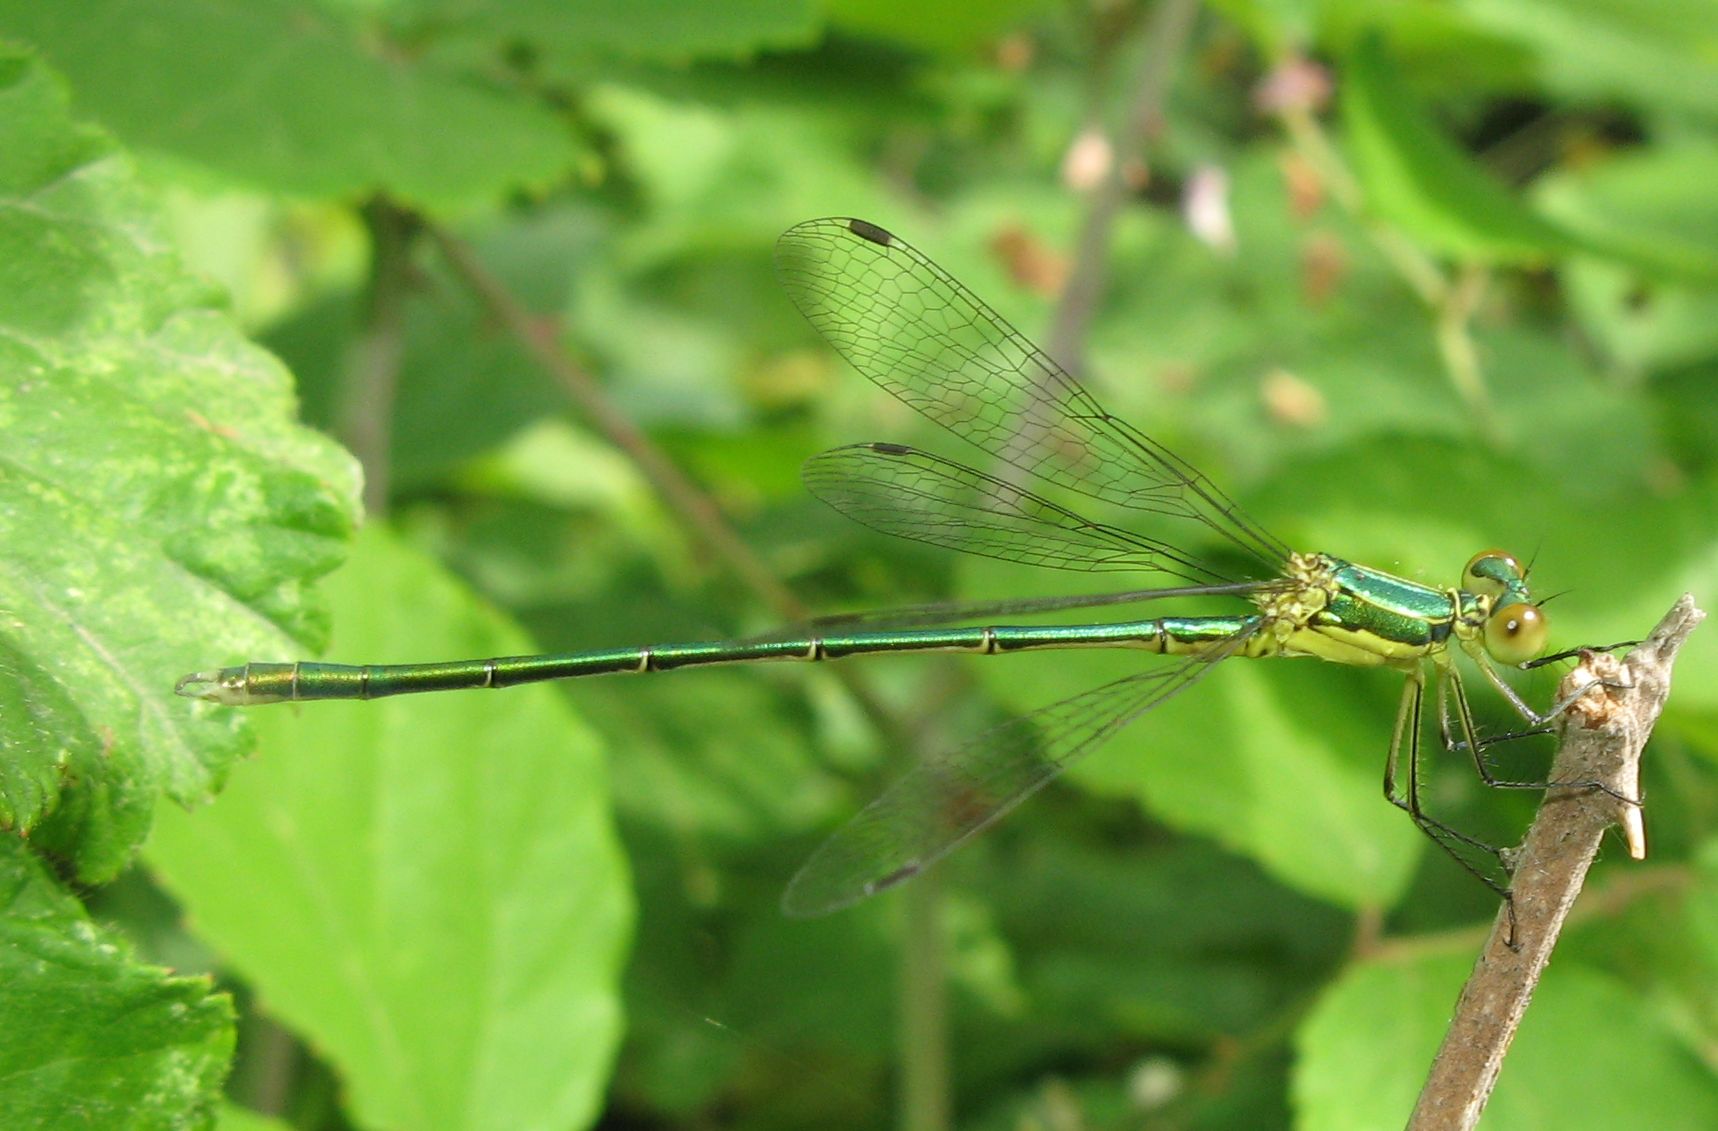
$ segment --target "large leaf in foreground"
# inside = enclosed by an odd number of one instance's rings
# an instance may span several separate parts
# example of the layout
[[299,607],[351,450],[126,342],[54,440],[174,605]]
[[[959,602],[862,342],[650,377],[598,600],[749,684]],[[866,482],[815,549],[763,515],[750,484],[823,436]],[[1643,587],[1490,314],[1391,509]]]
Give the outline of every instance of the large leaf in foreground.
[[80,108],[96,116],[128,144],[183,158],[260,187],[298,196],[342,197],[381,191],[416,205],[446,209],[483,201],[524,186],[540,186],[565,173],[577,152],[571,133],[533,96],[438,61],[336,11],[348,7],[287,0],[161,0],[143,6],[121,0],[89,0],[76,6],[0,0],[0,27],[36,45],[73,81]]
[[38,845],[68,859],[80,878],[95,882],[115,875],[146,833],[158,793],[186,802],[206,797],[243,741],[232,719],[194,727],[189,705],[171,695],[173,681],[200,653],[194,641],[224,639],[236,647],[280,648],[288,636],[313,643],[321,630],[302,586],[336,562],[355,506],[356,470],[331,443],[294,425],[289,377],[277,361],[242,338],[209,286],[187,273],[164,243],[130,167],[105,137],[68,119],[62,92],[44,68],[16,54],[0,54],[0,427],[6,438],[0,453],[0,826],[30,833]]
[[[605,769],[592,737],[570,714],[556,689],[541,686],[254,710],[260,756],[237,771],[218,803],[194,814],[164,810],[146,855],[206,939],[257,989],[268,1009],[320,1050],[344,1078],[355,1121],[364,1126],[443,1129],[583,1126],[598,1109],[620,1032],[619,976],[630,938],[632,908],[628,877],[611,825]],[[517,654],[531,645],[423,559],[374,534],[362,539],[352,562],[329,580],[342,658],[379,661]]]
[[207,1125],[233,1049],[231,1000],[212,991],[207,977],[173,977],[169,971],[135,961],[126,946],[92,925],[82,909],[16,838],[0,837],[0,984],[5,985],[5,1023],[0,1026],[0,1106],[8,1129],[86,1127],[171,1129]]
[[1570,240],[1492,178],[1438,129],[1424,109],[1417,104],[1375,36],[1362,39],[1349,58],[1343,93],[1343,118],[1356,169],[1372,208],[1430,248],[1457,257],[1509,263],[1539,262],[1568,249]]

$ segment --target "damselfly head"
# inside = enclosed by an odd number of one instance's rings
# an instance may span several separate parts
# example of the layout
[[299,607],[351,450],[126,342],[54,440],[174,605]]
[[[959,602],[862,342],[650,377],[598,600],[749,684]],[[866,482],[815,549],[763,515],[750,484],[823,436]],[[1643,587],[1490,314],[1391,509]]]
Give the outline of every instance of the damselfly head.
[[1539,605],[1531,601],[1525,580],[1526,572],[1514,556],[1497,548],[1478,553],[1469,561],[1462,574],[1462,589],[1486,600],[1490,607],[1483,631],[1484,647],[1492,657],[1502,663],[1513,665],[1532,659],[1542,652],[1548,636],[1547,620]]

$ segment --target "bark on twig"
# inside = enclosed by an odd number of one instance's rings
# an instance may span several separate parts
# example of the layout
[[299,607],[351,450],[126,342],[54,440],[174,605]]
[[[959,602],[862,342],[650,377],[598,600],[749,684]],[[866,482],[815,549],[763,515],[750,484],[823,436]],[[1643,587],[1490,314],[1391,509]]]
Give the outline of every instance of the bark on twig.
[[1409,1131],[1449,1131],[1474,1128],[1497,1080],[1504,1057],[1607,828],[1621,823],[1630,854],[1638,859],[1646,853],[1640,806],[1618,798],[1639,799],[1639,756],[1668,696],[1672,663],[1680,646],[1705,615],[1685,594],[1641,645],[1621,661],[1609,653],[1588,653],[1559,689],[1560,697],[1595,682],[1599,684],[1571,705],[1561,718],[1561,745],[1549,780],[1567,784],[1550,788],[1515,862],[1512,887],[1514,913],[1513,940],[1508,906],[1500,910],[1491,934],[1458,1001],[1453,1018],[1408,1125]]

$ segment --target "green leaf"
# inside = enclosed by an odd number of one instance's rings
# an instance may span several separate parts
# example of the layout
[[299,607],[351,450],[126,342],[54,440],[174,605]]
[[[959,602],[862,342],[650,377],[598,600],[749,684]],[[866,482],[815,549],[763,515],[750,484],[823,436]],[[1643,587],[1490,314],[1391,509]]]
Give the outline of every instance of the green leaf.
[[683,60],[690,56],[744,55],[763,49],[808,45],[817,27],[816,10],[809,0],[734,0],[720,4],[689,4],[679,0],[587,0],[571,5],[554,0],[501,0],[484,3],[473,0],[420,0],[409,7],[412,21],[456,37],[494,45],[529,43],[535,51],[575,59],[605,54],[642,59]]
[[[1390,711],[1400,693],[1399,682],[1320,664],[1280,661],[1268,673],[1246,662],[1227,663],[1208,685],[1166,704],[1148,724],[1153,734],[1132,736],[1119,754],[1098,764],[1106,774],[1124,775],[1154,814],[1176,827],[1205,835],[1256,860],[1268,873],[1304,892],[1352,908],[1390,906],[1405,890],[1424,847],[1410,822],[1381,797],[1380,783],[1389,741]],[[1347,698],[1363,710],[1332,710],[1329,703]]]
[[[1510,1052],[1483,1125],[1491,1131],[1546,1128],[1631,1127],[1693,1131],[1718,1125],[1718,1096],[1709,1069],[1677,1038],[1670,1020],[1628,987],[1588,967],[1563,963],[1547,970]],[[1362,963],[1351,969],[1322,999],[1296,1035],[1300,1058],[1293,1085],[1301,1124],[1331,1131],[1398,1126],[1411,1110],[1472,960],[1465,952],[1429,955],[1418,949],[1401,957]]]
[[1590,167],[1545,179],[1534,193],[1545,214],[1582,239],[1587,247],[1667,281],[1711,285],[1718,281],[1718,203],[1709,189],[1718,179],[1718,143],[1702,142],[1632,151]]
[[1645,373],[1701,363],[1718,354],[1718,210],[1707,188],[1718,178],[1718,146],[1701,141],[1628,152],[1593,167],[1545,178],[1535,193],[1545,211],[1606,259],[1588,255],[1571,262],[1565,275],[1570,305],[1585,330],[1625,372]]
[[927,49],[947,52],[970,51],[983,47],[1024,22],[1029,14],[1054,7],[1043,0],[1005,0],[984,4],[963,3],[959,0],[939,0],[929,4],[900,0],[829,0],[826,6],[832,20],[843,29]]
[[381,191],[429,209],[469,206],[518,188],[540,186],[565,174],[578,153],[567,130],[528,92],[507,90],[423,58],[401,45],[383,45],[373,30],[335,20],[327,5],[285,0],[169,0],[140,6],[120,0],[94,0],[74,6],[0,0],[0,28],[39,47],[70,80],[81,109],[96,116],[127,143],[184,159],[241,181],[292,195],[342,197]]
[[137,962],[124,942],[93,926],[77,901],[65,893],[18,838],[0,836],[0,984],[5,986],[5,1023],[0,1026],[0,1105],[8,1129],[56,1131],[71,1127],[126,1129],[209,1127],[234,1044],[232,1008],[228,995],[214,993],[207,977],[175,977],[167,970]]
[[1342,950],[1352,929],[1350,917],[1273,882],[1249,862],[1192,839],[1149,842],[1119,854],[1112,839],[1059,828],[1057,834],[1020,838],[1020,844],[981,856],[996,860],[1008,895],[995,901],[1036,1013],[1058,1013],[1107,1033],[1120,1030],[1147,1041],[1184,1042],[1214,1039],[1266,1025]]
[[1367,199],[1378,214],[1433,249],[1452,256],[1510,263],[1537,262],[1569,247],[1567,238],[1495,181],[1441,133],[1409,92],[1376,36],[1363,36],[1348,56],[1343,72],[1342,107],[1346,134]]
[[[552,689],[538,685],[499,693],[410,697],[371,703],[323,703],[256,713],[263,754],[236,775],[218,804],[194,815],[164,812],[147,858],[196,923],[200,934],[254,985],[276,1015],[323,1051],[344,1079],[358,1123],[423,1129],[587,1125],[597,1112],[621,1028],[616,986],[629,939],[632,913],[626,870],[611,828],[604,768],[594,742]],[[529,653],[529,642],[421,558],[373,531],[362,538],[351,563],[329,581],[344,658],[381,661]]]
[[1268,58],[1279,58],[1286,50],[1299,48],[1312,40],[1321,5],[1311,0],[1212,0],[1211,8],[1261,46]]
[[1604,105],[1620,100],[1644,112],[1671,111],[1711,120],[1718,103],[1718,70],[1711,61],[1718,50],[1718,5],[1711,0],[1655,0],[1652,4],[1627,0],[1461,0],[1454,7],[1474,28],[1521,45],[1528,53],[1523,65],[1539,88],[1567,98]]
[[1698,366],[1718,356],[1718,285],[1688,286],[1643,279],[1637,271],[1610,260],[1582,257],[1570,261],[1562,275],[1571,313],[1583,331],[1624,374],[1631,377],[1676,370],[1684,366]]
[[158,793],[186,803],[206,798],[244,742],[234,720],[195,722],[188,705],[172,696],[172,680],[200,657],[190,642],[213,639],[267,649],[319,639],[323,623],[303,592],[305,581],[333,567],[355,510],[356,469],[329,441],[294,426],[288,376],[276,360],[243,339],[206,285],[188,274],[160,238],[156,215],[106,138],[69,121],[58,84],[38,65],[0,48],[0,423],[6,437],[0,484],[0,825],[30,833],[38,846],[65,856],[86,882],[111,878],[144,837]]
[[228,1104],[221,1109],[216,1131],[292,1131],[291,1125],[281,1120],[269,1117]]
[[633,85],[605,81],[589,91],[587,112],[615,135],[626,166],[652,200],[655,223],[633,234],[633,243],[660,257],[664,248],[681,253],[687,244],[709,243],[731,254],[739,238],[751,240],[748,250],[756,256],[785,226],[783,218],[827,214],[875,215],[892,200],[837,142],[826,122],[785,105],[748,103],[724,115]]

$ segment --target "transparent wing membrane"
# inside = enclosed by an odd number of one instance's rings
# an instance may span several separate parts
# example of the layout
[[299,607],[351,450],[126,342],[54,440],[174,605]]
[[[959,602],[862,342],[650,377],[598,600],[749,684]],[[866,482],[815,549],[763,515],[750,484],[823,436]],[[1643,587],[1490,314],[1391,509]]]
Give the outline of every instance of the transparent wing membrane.
[[[1076,381],[973,294],[912,247],[866,221],[832,218],[798,224],[779,240],[775,257],[783,284],[799,310],[848,361],[871,381],[989,455],[1042,484],[1111,505],[1187,521],[1222,535],[1256,565],[1251,584],[1158,538],[1092,520],[1015,482],[906,445],[875,442],[839,448],[808,460],[803,476],[810,491],[855,521],[884,533],[1008,561],[1088,572],[1144,570],[1192,583],[1171,593],[1248,593],[1267,587],[1288,555],[1287,547],[1250,521],[1194,467],[1106,412]],[[1124,678],[1009,722],[914,768],[823,845],[794,879],[782,901],[789,914],[812,915],[838,909],[914,876],[1012,808],[1131,720],[1194,683],[1252,635],[1237,633],[1204,656]],[[1108,603],[1107,599],[1053,598],[983,606],[933,606],[823,622],[833,627],[891,628],[974,615],[1044,612]],[[1137,593],[1117,596],[1117,602],[1147,599]]]
[[1084,571],[1156,571],[1196,584],[1232,580],[1167,543],[1085,518],[1067,508],[996,477],[933,454],[902,445],[873,443],[841,447],[813,457],[804,465],[803,478],[809,491],[848,517],[878,531],[947,548],[1025,564]]
[[[1540,789],[1545,783],[1503,781],[1491,773],[1449,645],[1457,639],[1492,684],[1536,730],[1573,702],[1572,698],[1540,716],[1501,678],[1491,663],[1540,647],[1496,647],[1496,600],[1536,611],[1517,561],[1495,549],[1476,555],[1463,576],[1486,589],[1440,590],[1318,555],[1289,564],[1289,548],[1251,521],[1198,470],[1105,410],[1070,376],[979,299],[911,246],[864,220],[829,218],[798,224],[778,241],[775,260],[784,286],[803,315],[866,378],[988,455],[985,470],[898,443],[857,444],[816,455],[803,470],[810,491],[847,516],[879,532],[1006,561],[1091,573],[1133,570],[1181,582],[1166,588],[919,606],[827,617],[752,638],[409,664],[252,663],[187,674],[175,687],[179,694],[232,706],[511,686],[544,680],[671,671],[714,664],[830,660],[869,654],[953,651],[984,654],[1042,648],[1119,647],[1176,652],[1182,657],[1039,709],[918,764],[825,843],[791,882],[782,907],[799,916],[836,910],[911,878],[993,822],[1128,723],[1200,680],[1217,662],[1239,653],[1305,655],[1406,669],[1408,680],[1386,764],[1384,793],[1443,848],[1507,898],[1509,855],[1425,813],[1419,777],[1427,668],[1435,668],[1442,745],[1469,754],[1486,785]],[[1011,619],[1159,600],[1217,595],[1291,598],[1257,601],[1252,613],[1023,625]],[[1094,502],[1127,511],[1124,527],[1081,515]],[[1220,566],[1199,555],[1221,537]],[[1513,613],[1505,634],[1527,624]]]
[[1261,577],[1278,569],[1288,548],[1241,513],[1203,474],[1139,431],[1111,416],[1068,374],[978,298],[909,244],[864,221],[829,217],[796,225],[777,241],[776,262],[783,285],[800,311],[851,364],[880,387],[982,450],[1045,483],[1122,507],[1185,519],[1219,531],[1259,563]]
[[1252,632],[1232,635],[1208,655],[1190,657],[1177,664],[1128,676],[1004,723],[951,750],[920,763],[822,844],[792,881],[783,897],[784,912],[803,917],[835,911],[911,878],[992,823],[1134,719],[1198,681],[1219,661],[1239,651]]

